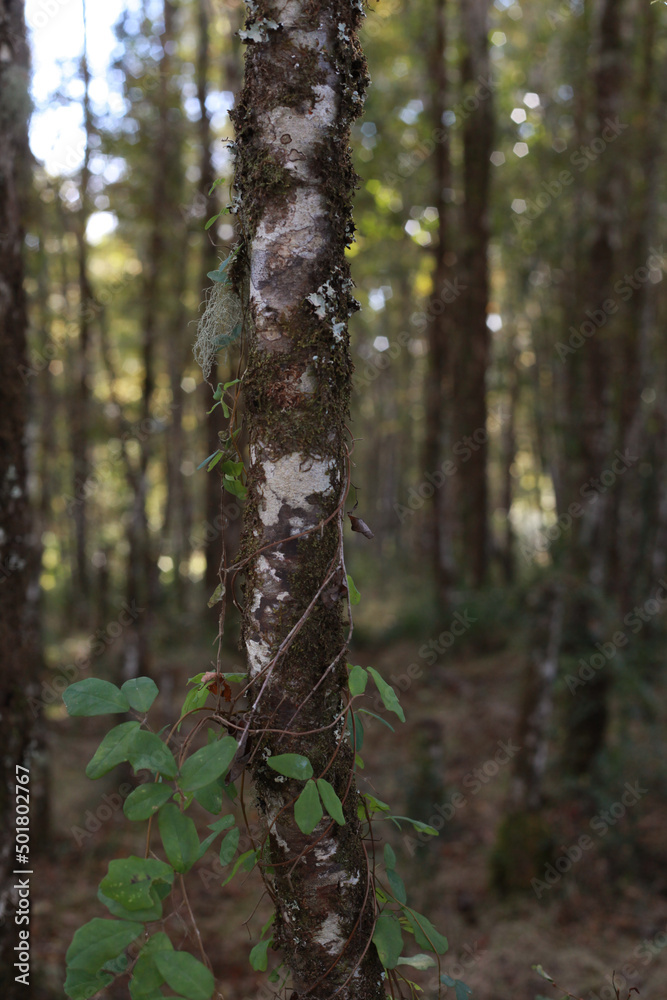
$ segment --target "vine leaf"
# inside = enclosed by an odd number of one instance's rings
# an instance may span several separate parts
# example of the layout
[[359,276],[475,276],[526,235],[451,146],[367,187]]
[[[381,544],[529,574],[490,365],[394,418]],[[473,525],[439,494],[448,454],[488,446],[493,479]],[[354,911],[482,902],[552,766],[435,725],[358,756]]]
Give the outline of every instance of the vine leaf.
[[268,963],[268,948],[273,940],[273,936],[265,940],[262,940],[252,948],[249,958],[251,966],[255,971],[266,971]]
[[[455,992],[456,1000],[467,1000],[472,995],[472,991],[462,980],[452,979],[448,974],[442,974],[440,978],[443,984],[449,987],[454,986]],[[549,977],[545,975],[546,978],[553,982]]]
[[189,953],[181,951],[158,951],[154,957],[155,964],[169,986],[189,1000],[209,1000],[213,993],[215,986],[213,975],[202,963]]
[[323,805],[327,812],[335,821],[339,825],[345,825],[345,820],[341,801],[332,785],[326,779],[317,778],[317,786]]
[[127,681],[121,686],[121,691],[126,698],[130,705],[135,711],[146,712],[149,710],[159,693],[158,688],[154,681],[148,677],[139,677]]
[[357,589],[351,576],[347,573],[347,579],[349,599],[351,605],[355,606],[359,604],[361,599],[361,595]]
[[407,906],[403,906],[408,922],[412,928],[417,943],[422,947],[435,952],[440,955],[445,954],[448,949],[448,943],[446,938],[440,934],[426,917],[418,913]]
[[67,976],[64,986],[65,993],[73,1000],[88,1000],[113,981],[114,976],[110,973],[101,971],[94,974],[82,969],[68,969]]
[[91,716],[126,712],[130,707],[130,703],[124,692],[111,682],[96,678],[87,678],[69,685],[63,694],[63,700],[70,716]]
[[240,829],[235,827],[223,838],[220,849],[220,863],[224,866],[230,863],[234,856],[238,847],[240,836]]
[[432,955],[424,954],[419,954],[412,956],[402,956],[397,960],[397,965],[407,965],[420,970],[425,970],[429,968],[437,966],[437,961]]
[[300,830],[307,835],[311,834],[323,816],[323,812],[317,786],[311,778],[306,784],[295,804],[294,809],[295,820]]
[[142,821],[150,818],[171,797],[173,790],[171,786],[163,783],[148,783],[140,786],[132,791],[125,800],[123,807],[124,814],[130,821]]
[[368,682],[368,672],[362,667],[358,665],[351,666],[348,680],[350,692],[352,696],[360,695],[364,693]]
[[394,688],[385,681],[376,669],[369,667],[368,671],[374,679],[384,705],[390,711],[394,712],[402,722],[405,722],[405,714],[400,704]]
[[386,969],[392,969],[396,967],[401,954],[403,943],[401,927],[399,922],[395,915],[381,912],[377,919],[372,940],[375,945],[382,964]]
[[185,791],[195,791],[208,785],[223,774],[227,769],[238,747],[236,742],[231,736],[227,736],[222,739],[206,746],[196,752],[183,763],[179,778],[179,784]]
[[174,803],[167,803],[160,810],[158,814],[158,825],[163,844],[168,858],[175,871],[183,873],[189,870],[199,857],[199,840],[195,824],[189,817],[184,815]]
[[104,965],[116,958],[145,930],[142,923],[126,921],[94,918],[76,931],[66,954],[67,969],[83,970],[94,975],[100,971]]
[[133,740],[140,727],[139,722],[132,721],[116,725],[106,734],[86,768],[85,774],[90,778],[95,779],[101,777],[118,764],[127,760]]
[[271,768],[280,774],[287,777],[302,780],[312,778],[313,772],[312,766],[307,757],[297,754],[289,753],[270,757],[265,761]]

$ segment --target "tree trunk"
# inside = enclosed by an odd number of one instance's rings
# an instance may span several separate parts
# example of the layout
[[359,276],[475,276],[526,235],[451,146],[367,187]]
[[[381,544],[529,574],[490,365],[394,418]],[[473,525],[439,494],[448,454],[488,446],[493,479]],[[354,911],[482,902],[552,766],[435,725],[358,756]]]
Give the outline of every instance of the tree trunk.
[[0,855],[0,989],[6,999],[26,995],[25,985],[16,982],[15,956],[19,938],[13,915],[17,904],[15,868],[31,869],[30,863],[22,865],[15,859],[15,796],[16,774],[27,775],[32,760],[34,716],[30,704],[37,704],[39,663],[35,611],[37,596],[37,546],[32,530],[27,491],[26,444],[27,398],[25,384],[18,372],[27,370],[26,337],[26,307],[23,288],[23,231],[20,217],[25,198],[21,186],[29,172],[27,129],[29,113],[28,82],[28,56],[22,3],[18,0],[0,0],[0,128],[3,138],[0,148],[0,347],[2,363],[0,374],[0,605]]
[[[244,380],[250,460],[242,551],[247,563],[243,634],[255,697],[249,720],[250,766],[275,874],[263,873],[277,906],[275,941],[291,971],[296,996],[366,1000],[384,996],[382,969],[370,940],[374,922],[374,903],[357,813],[358,796],[352,772],[353,754],[340,719],[346,682],[345,576],[342,549],[343,503],[348,479],[345,433],[352,369],[348,348],[347,319],[355,307],[344,250],[353,233],[350,204],[355,178],[348,151],[350,122],[360,113],[367,80],[365,61],[355,34],[362,5],[350,0],[278,0],[258,3],[248,21],[245,86],[233,115],[237,133],[236,190],[244,245],[234,277],[237,288],[246,287],[251,323],[248,363]],[[304,786],[267,768],[266,756],[292,752],[308,756],[316,776],[326,776],[344,803],[345,826],[338,826],[325,816],[309,837],[294,822],[294,802]]]
[[487,417],[486,386],[490,339],[486,323],[489,292],[488,264],[490,161],[493,137],[493,111],[492,90],[488,85],[490,73],[488,42],[488,16],[489,0],[461,0],[461,24],[463,47],[461,70],[462,98],[467,114],[463,127],[464,165],[464,201],[462,222],[461,271],[463,288],[455,307],[458,320],[456,351],[457,359],[455,375],[457,424],[456,441],[464,441],[470,452],[461,464],[458,478],[460,515],[462,520],[464,557],[468,563],[466,573],[476,587],[486,580],[489,552],[486,421]]
[[[440,469],[450,425],[448,376],[450,360],[449,339],[451,332],[449,309],[442,301],[442,293],[447,277],[445,258],[448,248],[445,191],[451,187],[451,168],[448,142],[442,141],[436,144],[434,155],[434,205],[438,212],[438,240],[434,250],[435,265],[433,290],[428,315],[429,368],[426,387],[426,433],[424,451],[425,470],[433,475]],[[448,595],[453,582],[454,568],[452,564],[451,537],[450,485],[444,477],[441,485],[436,486],[431,511],[431,542],[437,591],[443,609],[448,605]],[[446,0],[436,0],[434,15],[432,53],[431,125],[434,131],[441,131],[443,114],[446,108],[447,78],[445,57],[446,43]]]

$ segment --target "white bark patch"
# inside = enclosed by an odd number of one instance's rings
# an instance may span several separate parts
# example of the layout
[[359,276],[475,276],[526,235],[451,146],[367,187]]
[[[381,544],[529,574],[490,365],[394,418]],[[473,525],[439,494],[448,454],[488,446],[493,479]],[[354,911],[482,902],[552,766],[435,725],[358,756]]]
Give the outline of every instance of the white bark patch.
[[259,490],[260,498],[258,509],[262,523],[267,527],[277,525],[284,507],[288,509],[291,535],[303,529],[304,518],[297,513],[307,514],[314,509],[307,498],[313,495],[325,495],[331,493],[330,471],[335,468],[335,462],[331,460],[316,460],[305,458],[300,452],[294,452],[275,461],[266,460],[261,465],[264,471],[265,481]]
[[250,676],[252,680],[268,663],[271,657],[271,651],[268,644],[260,640],[247,639],[245,644],[247,652]]
[[341,917],[330,913],[313,939],[324,948],[328,952],[333,955],[338,954],[345,943],[346,939],[341,930]]

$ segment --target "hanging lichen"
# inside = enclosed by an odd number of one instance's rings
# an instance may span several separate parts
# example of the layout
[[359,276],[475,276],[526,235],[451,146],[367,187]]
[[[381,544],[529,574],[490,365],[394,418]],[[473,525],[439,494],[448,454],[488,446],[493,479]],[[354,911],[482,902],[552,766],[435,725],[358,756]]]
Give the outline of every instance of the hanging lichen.
[[241,301],[226,271],[238,252],[236,248],[220,265],[218,270],[207,273],[214,283],[205,293],[205,308],[197,326],[197,336],[193,349],[194,358],[201,369],[205,380],[208,382],[215,355],[229,346],[241,335],[243,327],[243,311]]

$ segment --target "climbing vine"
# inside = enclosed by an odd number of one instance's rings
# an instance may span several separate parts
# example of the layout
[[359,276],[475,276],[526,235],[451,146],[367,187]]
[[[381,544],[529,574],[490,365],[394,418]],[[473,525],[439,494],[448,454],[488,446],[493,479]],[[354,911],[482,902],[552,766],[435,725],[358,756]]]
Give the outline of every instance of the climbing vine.
[[[164,984],[188,1000],[210,1000],[217,989],[187,892],[187,874],[216,851],[221,867],[230,869],[220,886],[257,867],[271,896],[275,871],[267,852],[268,834],[257,844],[247,822],[243,776],[247,762],[247,737],[262,735],[253,722],[264,688],[261,675],[250,684],[246,673],[221,670],[226,583],[235,577],[251,556],[229,566],[221,565],[220,582],[208,604],[220,604],[217,666],[191,677],[182,710],[171,726],[157,732],[149,715],[159,692],[153,679],[143,676],[119,686],[94,677],[72,684],[63,695],[71,717],[129,713],[133,718],[109,729],[86,768],[88,778],[98,779],[127,761],[137,774],[148,770],[152,780],[136,788],[124,802],[124,814],[131,823],[146,824],[145,854],[112,860],[99,886],[98,899],[111,917],[95,917],[76,932],[67,953],[66,994],[73,1000],[88,1000],[118,977],[128,977],[131,1000],[155,1000]],[[425,916],[409,905],[393,848],[385,843],[381,861],[376,852],[375,824],[382,820],[435,836],[438,831],[425,823],[392,813],[390,806],[369,793],[355,793],[368,862],[367,881],[376,901],[376,918],[368,944],[376,948],[393,996],[406,988],[415,997],[420,987],[400,973],[400,967],[437,968],[448,942]],[[317,771],[306,755],[287,753],[267,756],[265,764],[280,777],[297,781],[301,790],[290,804],[298,828],[308,836],[325,817],[332,823],[345,826],[344,803],[326,776],[332,760]],[[374,685],[385,708],[402,723],[406,720],[397,693],[375,668],[347,663],[347,701],[333,725],[344,723],[340,736],[353,747],[355,772],[363,768],[363,714],[375,715],[361,704],[369,682]],[[225,489],[243,499],[245,472],[237,444],[238,393],[242,377],[216,386],[213,400],[228,422],[219,450],[200,464],[210,471],[217,469]],[[172,892],[179,890],[196,954],[175,947],[164,929],[174,903]],[[253,970],[267,971],[273,918],[263,927],[248,956]],[[316,598],[333,586],[345,588],[349,612],[362,599],[349,574],[341,585],[332,569],[317,588]],[[467,1000],[468,987],[442,974],[439,983],[454,988],[458,1000]],[[210,817],[202,830],[189,813],[195,801]],[[414,955],[403,955],[406,934],[424,951]],[[250,839],[251,849],[238,853],[243,826]],[[285,984],[279,966],[268,975],[271,982]],[[246,697],[252,698],[252,710],[241,707]],[[264,683],[279,653],[264,670]]]

